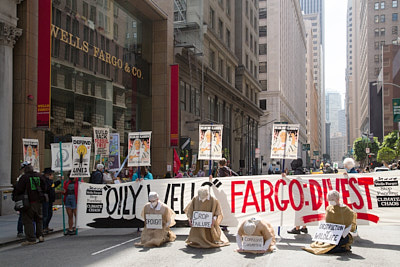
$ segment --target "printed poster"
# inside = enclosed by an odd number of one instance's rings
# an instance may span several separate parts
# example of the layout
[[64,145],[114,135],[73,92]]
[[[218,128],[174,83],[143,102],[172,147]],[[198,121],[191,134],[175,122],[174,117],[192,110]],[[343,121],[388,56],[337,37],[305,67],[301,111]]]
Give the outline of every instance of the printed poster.
[[289,124],[274,124],[273,129],[272,141],[271,150],[271,158],[276,159],[297,159],[298,157],[297,153],[298,147],[299,125]]
[[110,135],[109,155],[108,162],[108,166],[109,170],[114,171],[118,170],[120,167],[120,137],[119,133],[113,133],[111,134]]
[[73,162],[70,177],[90,177],[90,171],[89,167],[90,161],[90,157],[92,141],[92,137],[72,137],[72,156],[73,154],[72,160]]
[[40,172],[39,155],[39,143],[38,139],[23,139],[23,151],[24,161],[29,161],[33,167],[34,171],[39,172]]
[[108,128],[102,128],[94,127],[93,129],[94,133],[93,137],[94,141],[94,152],[95,158],[94,169],[96,168],[97,163],[103,163],[105,167],[108,161],[109,151],[109,146],[110,132]]
[[199,125],[199,147],[198,160],[218,160],[222,159],[222,135],[223,125]]
[[62,162],[63,171],[68,171],[72,169],[72,143],[62,143],[61,146],[61,154],[60,151],[60,144],[58,143],[53,143],[51,144],[52,166],[52,170],[60,172],[61,170],[61,160]]
[[150,153],[151,141],[151,131],[146,132],[133,132],[129,133],[128,142],[128,167],[137,166],[151,166],[151,157]]

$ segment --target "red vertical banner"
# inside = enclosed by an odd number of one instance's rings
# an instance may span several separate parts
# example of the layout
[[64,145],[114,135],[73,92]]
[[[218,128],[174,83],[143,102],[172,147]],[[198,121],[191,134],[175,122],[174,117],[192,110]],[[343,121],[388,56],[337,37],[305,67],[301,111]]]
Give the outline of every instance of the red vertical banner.
[[50,105],[51,93],[50,89],[51,61],[51,16],[52,0],[40,0],[38,3],[38,59],[37,94],[37,127],[46,128],[50,128]]
[[179,173],[181,163],[180,160],[180,159],[174,147],[173,151],[174,149],[174,163],[173,168],[174,176]]
[[170,119],[170,146],[177,147],[179,143],[179,65],[177,64],[175,65],[171,65],[171,96]]

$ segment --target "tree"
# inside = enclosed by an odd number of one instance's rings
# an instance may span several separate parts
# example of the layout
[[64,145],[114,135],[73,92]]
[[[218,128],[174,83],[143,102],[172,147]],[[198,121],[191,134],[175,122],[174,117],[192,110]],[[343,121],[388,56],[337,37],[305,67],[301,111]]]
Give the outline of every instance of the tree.
[[370,148],[370,153],[377,154],[379,149],[379,142],[376,136],[373,138],[373,142],[370,141],[370,139],[364,137],[360,137],[355,140],[353,144],[354,154],[355,160],[359,162],[362,167],[364,167],[366,162],[367,157],[366,148]]
[[388,147],[382,147],[378,152],[377,160],[380,162],[384,162],[388,163],[395,159],[396,158],[396,154],[394,150]]
[[396,130],[384,136],[384,140],[382,144],[381,148],[386,147],[391,149],[394,150],[395,154],[395,158],[398,159],[400,155],[400,140],[398,137],[399,132]]

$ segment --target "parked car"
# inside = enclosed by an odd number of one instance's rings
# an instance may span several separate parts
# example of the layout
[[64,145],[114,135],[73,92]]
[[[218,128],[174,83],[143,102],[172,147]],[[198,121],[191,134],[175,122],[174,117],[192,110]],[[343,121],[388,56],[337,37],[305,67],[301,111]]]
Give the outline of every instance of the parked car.
[[389,171],[389,168],[382,166],[380,167],[376,167],[374,168],[374,172],[375,172]]

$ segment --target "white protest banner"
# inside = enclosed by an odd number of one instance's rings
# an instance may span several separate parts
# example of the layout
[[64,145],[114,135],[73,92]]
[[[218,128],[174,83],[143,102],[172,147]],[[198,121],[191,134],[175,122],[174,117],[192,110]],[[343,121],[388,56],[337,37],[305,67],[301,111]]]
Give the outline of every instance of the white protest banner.
[[94,167],[95,168],[98,163],[108,163],[103,161],[108,161],[109,151],[110,130],[107,128],[103,128],[93,127],[93,131],[94,133],[93,137],[94,141],[94,154],[95,158]]
[[318,228],[312,240],[336,245],[338,244],[342,236],[343,232],[345,229],[345,225],[336,224],[328,223],[321,223]]
[[[108,185],[99,185],[80,183],[78,197],[78,215],[79,227],[122,227],[127,224],[131,227],[143,227],[143,219],[141,215],[144,206],[148,201],[148,193],[154,191],[159,194],[159,198],[176,213],[176,220],[187,220],[184,209],[192,199],[201,186],[209,186],[211,195],[219,200],[224,217],[221,225],[236,227],[244,220],[257,216],[275,226],[280,225],[282,213],[283,226],[302,225],[317,225],[325,220],[325,210],[328,205],[327,192],[332,189],[338,190],[341,195],[340,201],[357,213],[357,225],[393,224],[400,225],[400,189],[398,183],[400,171],[385,172],[362,174],[349,174],[349,178],[339,174],[332,174],[289,176],[283,178],[279,175],[226,177],[209,182],[208,178],[163,179]],[[103,207],[99,213],[86,212],[87,204],[93,205],[97,203]]]
[[23,153],[24,161],[29,161],[33,167],[34,171],[39,172],[40,172],[39,155],[39,143],[38,139],[22,139],[23,141]]
[[149,229],[162,229],[162,214],[147,214],[145,215],[146,219],[146,227]]
[[263,236],[243,236],[243,250],[263,250],[264,243],[263,240]]
[[68,171],[72,169],[72,143],[62,143],[61,146],[62,159],[61,159],[60,150],[60,144],[58,143],[52,143],[51,146],[52,163],[52,167],[51,167],[53,171],[61,171],[61,160],[62,160],[63,171]]
[[198,211],[193,211],[192,223],[192,227],[209,228],[211,228],[212,222],[212,216],[213,218],[212,212]]
[[297,159],[298,140],[299,132],[299,125],[291,124],[273,124],[273,130],[271,150],[271,158],[278,159]]
[[198,160],[218,160],[222,159],[222,137],[223,125],[199,125],[199,149]]
[[72,158],[73,162],[72,169],[70,176],[71,177],[90,177],[90,170],[89,168],[92,139],[91,137],[72,137],[72,150],[73,150],[72,154]]
[[110,139],[109,154],[108,167],[110,171],[115,171],[119,169],[121,165],[120,162],[120,138],[119,133],[114,133],[110,134]]
[[151,131],[146,132],[133,132],[129,133],[128,138],[128,167],[135,166],[151,166],[150,160],[151,160],[150,152],[151,142]]

